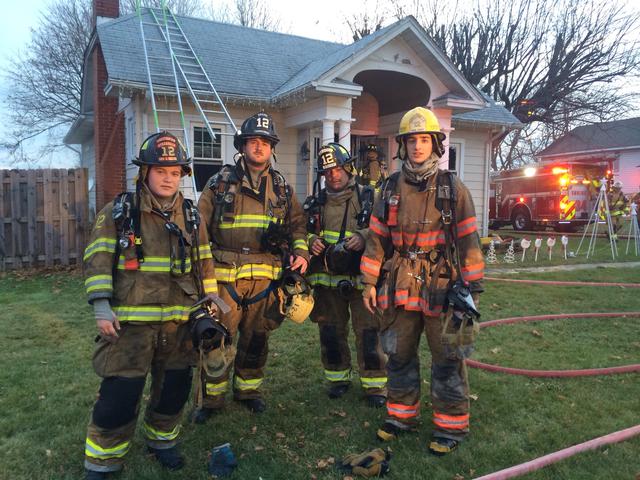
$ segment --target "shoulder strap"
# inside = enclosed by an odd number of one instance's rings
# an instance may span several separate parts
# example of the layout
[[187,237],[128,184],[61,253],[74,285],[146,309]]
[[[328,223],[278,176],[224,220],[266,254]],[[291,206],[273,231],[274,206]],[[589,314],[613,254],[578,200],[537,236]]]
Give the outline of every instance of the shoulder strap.
[[458,244],[457,219],[456,215],[457,193],[455,186],[455,174],[447,170],[443,170],[438,172],[436,180],[436,199],[435,204],[437,208],[441,213],[446,245],[452,245],[453,248],[445,248],[445,254],[456,270],[459,280],[463,280],[461,269]]

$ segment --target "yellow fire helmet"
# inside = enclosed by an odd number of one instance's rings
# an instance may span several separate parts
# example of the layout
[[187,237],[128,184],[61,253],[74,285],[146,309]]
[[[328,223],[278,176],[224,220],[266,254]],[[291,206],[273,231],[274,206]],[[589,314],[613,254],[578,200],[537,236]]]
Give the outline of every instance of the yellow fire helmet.
[[423,107],[415,107],[404,114],[400,122],[399,129],[396,139],[399,146],[399,157],[404,160],[406,156],[404,142],[406,136],[414,134],[429,134],[433,137],[434,151],[440,158],[444,152],[443,142],[447,137],[441,130],[438,119],[432,111]]
[[290,271],[284,275],[280,285],[277,290],[277,294],[279,301],[280,313],[290,320],[300,324],[308,317],[313,309],[314,301],[312,291],[306,279],[296,272]]

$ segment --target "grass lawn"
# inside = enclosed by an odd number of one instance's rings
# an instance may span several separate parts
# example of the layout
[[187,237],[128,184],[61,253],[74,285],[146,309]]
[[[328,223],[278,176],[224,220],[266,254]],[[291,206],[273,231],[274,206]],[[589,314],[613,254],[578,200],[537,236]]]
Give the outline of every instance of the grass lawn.
[[[0,479],[81,479],[85,431],[99,383],[90,365],[95,329],[90,308],[86,303],[80,275],[70,272],[30,276],[2,275],[0,281]],[[307,321],[301,326],[289,322],[273,334],[265,384],[269,409],[257,417],[230,401],[225,416],[213,417],[206,426],[184,425],[181,447],[189,462],[182,472],[166,473],[144,454],[143,436],[138,432],[125,469],[118,479],[207,479],[206,465],[208,453],[213,446],[230,441],[240,463],[232,479],[343,479],[331,463],[346,454],[378,446],[373,435],[385,412],[365,407],[360,389],[353,387],[342,400],[328,400],[322,378],[317,327]],[[471,479],[640,423],[640,374],[564,379],[535,379],[470,369],[472,408],[472,434],[456,453],[440,459],[425,453],[430,431],[430,410],[428,402],[428,376],[423,379],[423,424],[418,434],[404,436],[393,445],[390,479]],[[640,319],[591,319],[587,318],[493,327],[482,331],[474,359],[515,367],[544,369],[599,367],[640,363]],[[480,304],[483,320],[512,316],[567,312],[640,311],[640,289],[525,285],[488,282]],[[523,477],[529,479],[631,479],[640,473],[640,437],[578,456]],[[631,282],[640,282],[639,268],[615,268],[519,275],[523,278]],[[428,372],[429,359],[424,339],[422,343],[422,372]]]

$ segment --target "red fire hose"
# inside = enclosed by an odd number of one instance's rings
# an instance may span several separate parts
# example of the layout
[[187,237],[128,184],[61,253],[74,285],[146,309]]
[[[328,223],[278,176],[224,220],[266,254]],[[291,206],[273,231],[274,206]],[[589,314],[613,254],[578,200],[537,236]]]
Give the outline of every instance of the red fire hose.
[[[632,427],[587,441],[512,467],[507,468],[475,479],[476,480],[504,480],[525,474],[539,469],[579,453],[613,443],[624,441],[640,434],[640,424]],[[467,366],[495,372],[520,375],[531,377],[572,377],[636,372],[640,372],[640,364],[627,365],[615,367],[575,370],[532,370],[504,367],[466,359]],[[606,313],[583,313],[561,314],[515,317],[493,320],[480,323],[481,328],[504,324],[573,318],[597,318],[640,317],[640,312],[610,312]],[[523,283],[588,286],[614,286],[638,288],[640,284],[605,283],[587,282],[574,282],[485,278],[489,280]]]

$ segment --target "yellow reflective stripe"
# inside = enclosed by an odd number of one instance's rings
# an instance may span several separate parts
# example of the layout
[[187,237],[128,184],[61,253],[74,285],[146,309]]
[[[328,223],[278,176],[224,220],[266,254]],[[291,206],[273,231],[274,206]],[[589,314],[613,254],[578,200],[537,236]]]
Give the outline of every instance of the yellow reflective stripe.
[[363,287],[362,281],[360,276],[353,277],[346,275],[332,275],[327,273],[321,272],[316,273],[308,274],[306,278],[312,286],[321,286],[335,288],[337,287],[339,282],[345,280],[350,281],[354,283],[354,287],[358,289],[362,289]]
[[[160,272],[181,271],[181,260],[174,259],[173,264],[170,257],[152,257],[144,256],[144,262],[140,263],[138,271],[147,272]],[[125,270],[125,259],[124,255],[120,255],[118,263],[118,270]],[[185,273],[191,272],[191,262],[190,258],[185,258]]]
[[123,306],[112,307],[120,322],[127,321],[159,322],[168,321],[184,321],[188,320],[190,306]]
[[212,383],[205,383],[206,390],[206,394],[210,396],[215,396],[223,394],[227,391],[228,387],[228,381],[224,381],[216,384]]
[[85,286],[87,293],[89,293],[98,290],[106,290],[111,291],[113,288],[113,280],[111,275],[97,275],[89,277],[85,280]]
[[167,441],[175,440],[180,432],[180,424],[176,425],[172,431],[166,432],[161,431],[153,428],[147,422],[143,422],[143,426],[145,433],[145,435],[149,440]]
[[281,267],[264,264],[245,264],[237,268],[235,267],[228,267],[228,268],[216,266],[216,278],[218,282],[229,283],[241,278],[257,278],[278,279],[280,276],[282,271]]
[[85,449],[85,455],[89,457],[103,460],[111,458],[121,458],[127,453],[130,447],[130,440],[110,448],[103,448],[98,445],[88,438],[86,438]]
[[344,370],[340,371],[331,371],[325,369],[324,371],[326,379],[332,382],[346,381],[350,381],[350,376],[351,370],[349,369]]
[[[339,231],[326,230],[322,230],[318,236],[323,237],[326,242],[330,244],[335,244],[338,240],[340,235]],[[345,238],[352,236],[354,232],[345,231]]]
[[217,281],[215,278],[211,279],[206,278],[203,280],[203,284],[205,292],[206,293],[217,293],[218,291]]
[[270,223],[277,221],[277,219],[271,216],[255,214],[247,214],[243,215],[236,215],[233,222],[220,222],[217,227],[221,229],[248,228],[267,228]]
[[361,377],[361,381],[363,388],[382,388],[386,385],[387,381],[387,377]]
[[298,239],[293,241],[293,248],[295,249],[299,249],[303,250],[308,251],[308,249],[307,242],[303,239]]
[[[200,259],[204,259],[213,258],[213,256],[209,245],[202,245],[198,247],[197,251],[199,252],[200,258]],[[196,256],[196,249],[192,248],[193,255]]]
[[264,378],[250,379],[243,379],[238,376],[234,376],[234,384],[235,388],[241,391],[256,390],[260,387],[263,382]]
[[89,258],[96,253],[101,252],[115,253],[116,247],[116,239],[105,237],[100,237],[86,247],[84,253],[83,260],[85,261]]

